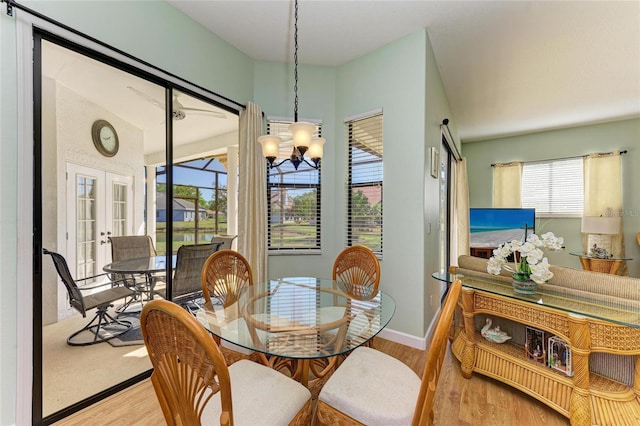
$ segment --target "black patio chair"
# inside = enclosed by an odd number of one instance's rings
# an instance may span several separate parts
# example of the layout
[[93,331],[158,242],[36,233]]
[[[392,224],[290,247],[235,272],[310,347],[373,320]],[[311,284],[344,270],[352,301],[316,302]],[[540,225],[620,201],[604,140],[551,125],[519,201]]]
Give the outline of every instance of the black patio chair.
[[[60,254],[43,249],[43,253],[51,256],[57,271],[68,292],[70,305],[86,317],[86,313],[92,309],[97,308],[95,316],[86,326],[70,335],[67,340],[68,344],[74,346],[85,346],[103,342],[118,336],[129,330],[132,325],[130,321],[117,320],[108,313],[108,309],[113,306],[113,302],[124,298],[133,296],[134,291],[124,286],[116,286],[111,282],[98,284],[91,286],[78,286],[77,282],[90,280],[108,274],[102,274],[81,279],[75,281],[70,272],[66,259]],[[83,332],[87,332],[92,337],[81,339]],[[108,285],[112,286],[106,289],[98,290]],[[90,290],[92,293],[82,294]]]

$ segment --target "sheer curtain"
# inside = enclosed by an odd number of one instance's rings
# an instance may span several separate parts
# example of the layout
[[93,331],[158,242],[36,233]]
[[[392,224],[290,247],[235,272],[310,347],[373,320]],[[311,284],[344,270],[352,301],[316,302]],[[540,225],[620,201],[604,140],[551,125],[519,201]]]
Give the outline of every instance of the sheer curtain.
[[507,164],[497,163],[493,169],[493,208],[521,208],[521,193],[522,163],[517,162],[505,163]]
[[[622,188],[621,157],[619,151],[607,154],[590,154],[584,158],[584,216],[620,216],[622,211]],[[625,256],[623,235],[621,230],[620,234],[612,235],[611,251],[614,255]],[[587,235],[583,233],[583,250],[588,253],[587,240]],[[620,270],[620,274],[627,274],[626,264]]]
[[261,108],[257,105],[249,102],[244,111],[240,114],[239,145],[239,176],[238,199],[238,251],[246,257],[252,269],[254,282],[262,282],[267,280],[267,216],[266,181],[266,162],[256,138],[263,134],[263,124]]
[[468,188],[467,165],[466,158],[462,158],[460,161],[456,162],[454,183],[455,187],[455,202],[452,234],[458,237],[452,242],[451,255],[452,264],[457,264],[457,260],[460,255],[469,255],[470,251],[469,230],[469,193]]

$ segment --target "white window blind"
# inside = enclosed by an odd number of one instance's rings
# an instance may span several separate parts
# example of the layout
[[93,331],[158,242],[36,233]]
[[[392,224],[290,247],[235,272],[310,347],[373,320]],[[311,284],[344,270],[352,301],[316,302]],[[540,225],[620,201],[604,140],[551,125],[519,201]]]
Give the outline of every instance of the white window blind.
[[381,257],[383,249],[383,125],[383,115],[379,113],[365,118],[351,120],[346,122],[348,154],[347,205],[347,246],[364,245]]
[[584,201],[583,158],[575,158],[525,163],[523,169],[521,192],[522,208],[536,208],[536,216],[553,217],[573,217],[582,216]]
[[[303,162],[297,171],[289,160],[281,165],[270,169],[267,176],[268,224],[268,251],[312,250],[321,249],[321,198],[320,171],[312,168]],[[268,120],[267,125],[268,134],[281,136],[284,142],[280,146],[280,153],[277,162],[289,157],[293,150],[292,139],[288,127],[291,122],[286,121]],[[314,135],[321,136],[321,125],[317,124]]]

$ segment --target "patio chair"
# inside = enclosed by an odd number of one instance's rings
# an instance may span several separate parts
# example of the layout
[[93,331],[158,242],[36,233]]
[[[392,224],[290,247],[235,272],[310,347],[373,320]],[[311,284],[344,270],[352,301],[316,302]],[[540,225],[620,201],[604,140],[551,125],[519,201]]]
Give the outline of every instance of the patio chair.
[[202,325],[188,312],[172,302],[156,299],[144,306],[140,320],[143,337],[150,359],[154,368],[151,377],[152,383],[168,425],[198,425],[202,424],[241,425],[276,425],[311,424],[311,393],[302,384],[270,368],[248,360],[241,360],[228,367],[216,343]]
[[211,239],[211,243],[216,243],[221,242],[223,243],[220,249],[223,250],[228,249],[226,250],[231,250],[232,248],[233,241],[237,238],[237,235],[216,235]]
[[[97,309],[95,316],[88,324],[68,337],[67,344],[74,346],[85,346],[103,342],[123,334],[131,328],[131,322],[116,319],[108,313],[108,309],[118,300],[133,296],[134,291],[124,286],[113,286],[112,282],[98,284],[91,286],[78,287],[77,282],[91,280],[108,274],[103,274],[74,280],[71,274],[65,258],[59,254],[43,248],[43,254],[51,256],[57,271],[68,292],[70,305],[86,317],[87,312],[95,308]],[[82,333],[90,334],[90,338],[84,341],[81,337]],[[104,290],[106,285],[112,286]],[[90,292],[85,295],[85,291]]]
[[171,300],[179,304],[186,306],[202,296],[202,288],[201,281],[202,271],[206,261],[210,256],[218,251],[222,243],[218,243],[193,245],[183,245],[178,249],[175,269],[172,284]]
[[[128,236],[113,236],[108,238],[111,248],[112,262],[155,256],[157,255],[153,242],[150,236],[146,235],[132,235]],[[158,282],[165,282],[164,274],[110,274],[112,279],[125,285],[135,291],[135,296],[121,307],[119,310],[124,311],[135,301],[140,301],[141,305],[144,301],[143,296],[148,293],[148,298],[152,297],[149,289],[154,288]]]
[[447,346],[448,335],[456,305],[461,291],[461,280],[456,280],[451,286],[438,318],[432,340],[427,353],[425,368],[421,379],[412,369],[398,359],[372,348],[362,347],[355,349],[332,375],[321,390],[317,403],[317,420],[320,425],[366,424],[423,425],[432,425],[434,420],[433,413],[433,404],[442,365]]

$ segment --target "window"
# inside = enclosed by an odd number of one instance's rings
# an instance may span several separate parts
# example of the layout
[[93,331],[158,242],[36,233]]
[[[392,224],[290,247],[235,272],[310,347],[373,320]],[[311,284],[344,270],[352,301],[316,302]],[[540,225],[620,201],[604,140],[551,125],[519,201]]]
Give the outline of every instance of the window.
[[382,255],[383,239],[383,120],[382,113],[378,112],[373,115],[346,121],[347,144],[348,148],[347,211],[347,246],[364,245],[380,256]]
[[[297,171],[289,160],[282,164],[269,170],[267,178],[268,221],[268,249],[272,251],[303,250],[321,249],[321,196],[320,171],[313,168],[302,162]],[[293,149],[290,133],[288,127],[291,122],[285,121],[268,120],[267,127],[268,134],[281,136],[285,142],[280,145],[281,151],[279,158],[286,158],[290,156]],[[317,136],[321,136],[321,125],[316,125]]]
[[527,163],[523,165],[521,189],[522,208],[536,208],[536,217],[559,217],[582,217],[584,202],[583,166],[583,158],[575,158]]

